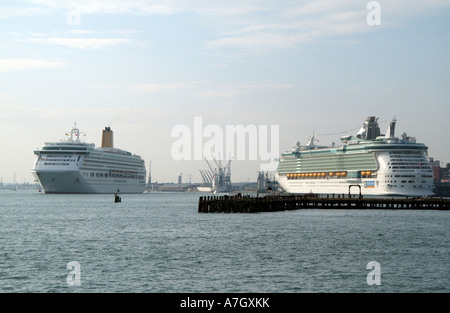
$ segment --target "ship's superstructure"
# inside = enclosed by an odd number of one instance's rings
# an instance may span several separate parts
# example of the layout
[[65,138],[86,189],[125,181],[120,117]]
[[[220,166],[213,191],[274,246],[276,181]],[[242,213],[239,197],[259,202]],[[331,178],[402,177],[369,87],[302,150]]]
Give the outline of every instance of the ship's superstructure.
[[396,119],[392,120],[385,135],[381,135],[377,117],[370,116],[365,121],[356,136],[350,135],[341,137],[342,146],[333,145],[325,147],[316,146],[314,134],[306,145],[302,147],[298,141],[296,148],[282,154],[276,175],[277,180],[284,190],[290,193],[347,194],[358,194],[383,195],[428,196],[433,194],[433,172],[427,158],[428,147],[422,143],[417,143],[415,137],[410,137],[403,133],[400,139],[395,136]]
[[140,156],[134,155],[127,151],[119,149],[113,147],[113,132],[108,126],[102,131],[102,147],[96,149],[95,144],[82,142],[80,138],[81,133],[75,125],[72,129],[67,140],[58,142],[46,142],[42,148],[35,151],[36,159],[32,173],[42,186],[46,193],[143,193],[145,186],[145,178],[146,174],[144,161]]
[[226,166],[222,168],[221,160],[217,161],[213,156],[214,161],[218,168],[213,168],[206,158],[205,159],[211,171],[205,170],[199,170],[204,182],[201,186],[197,186],[197,190],[202,192],[223,193],[228,192],[232,190],[231,181],[231,160],[229,160]]

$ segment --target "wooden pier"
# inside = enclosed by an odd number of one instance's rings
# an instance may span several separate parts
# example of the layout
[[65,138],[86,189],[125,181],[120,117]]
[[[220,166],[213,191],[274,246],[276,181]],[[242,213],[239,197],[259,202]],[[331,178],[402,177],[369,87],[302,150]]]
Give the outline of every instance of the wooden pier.
[[450,199],[428,197],[426,198],[365,198],[361,196],[331,195],[327,197],[320,197],[312,195],[267,195],[263,197],[251,197],[238,194],[231,196],[226,195],[220,196],[203,196],[199,198],[198,212],[203,213],[247,213],[270,212],[303,209],[376,209],[399,210],[450,210]]

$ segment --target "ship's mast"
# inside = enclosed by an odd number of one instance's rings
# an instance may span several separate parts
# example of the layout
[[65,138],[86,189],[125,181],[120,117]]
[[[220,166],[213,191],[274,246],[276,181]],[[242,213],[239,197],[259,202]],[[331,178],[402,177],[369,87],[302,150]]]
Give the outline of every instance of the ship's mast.
[[149,168],[148,183],[149,189],[151,185],[151,161],[150,159]]
[[[76,121],[74,124],[74,126],[71,131],[71,134],[70,141],[75,142],[79,142],[80,140],[80,132],[76,125]],[[73,137],[73,136],[75,135],[75,141]]]

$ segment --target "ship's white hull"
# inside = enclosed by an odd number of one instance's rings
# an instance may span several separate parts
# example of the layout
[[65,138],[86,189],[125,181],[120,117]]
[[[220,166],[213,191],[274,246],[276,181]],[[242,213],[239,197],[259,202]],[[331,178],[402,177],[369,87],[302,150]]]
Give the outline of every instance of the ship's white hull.
[[116,192],[129,194],[134,193],[143,193],[145,186],[144,182],[139,182],[134,179],[116,179],[112,178],[106,179],[90,179],[85,177],[78,171],[32,171],[33,175],[40,183],[46,193],[79,193],[102,194],[116,193]]
[[211,186],[198,186],[196,187],[199,192],[212,192],[212,190]]
[[311,137],[309,143],[305,146],[298,145],[291,151],[283,153],[278,166],[276,178],[284,190],[290,193],[343,194],[355,194],[385,196],[428,196],[433,195],[433,171],[427,159],[427,146],[421,143],[417,143],[414,137],[410,137],[403,133],[401,139],[394,136],[394,132],[396,120],[392,120],[385,136],[381,135],[379,127],[377,122],[378,118],[368,117],[356,136],[345,136],[341,137],[342,146],[319,147],[314,144],[314,136]]
[[222,187],[216,188],[205,186],[196,186],[197,190],[201,192],[212,192],[213,194],[222,193],[226,193],[230,191],[231,190],[227,187]]
[[227,187],[221,187],[217,188],[214,188],[212,191],[213,194],[223,193],[227,193],[231,190]]
[[55,142],[46,142],[42,148],[34,151],[36,158],[32,173],[40,183],[46,193],[92,193],[96,194],[103,193],[143,193],[145,188],[145,178],[146,174],[144,162],[140,156],[131,154],[130,152],[113,147],[113,140],[111,128],[106,127],[102,134],[102,147],[97,149],[93,143],[81,142],[79,129],[75,127],[71,129],[70,138],[65,141]]
[[291,180],[286,178],[286,176],[280,176],[277,172],[276,178],[280,185],[286,192],[296,194],[305,194],[309,193],[320,194],[353,194],[357,195],[361,192],[362,195],[382,196],[430,196],[434,193],[428,188],[420,188],[413,185],[409,186],[407,184],[397,187],[390,186],[376,179],[357,179],[353,180],[347,179],[313,179]]

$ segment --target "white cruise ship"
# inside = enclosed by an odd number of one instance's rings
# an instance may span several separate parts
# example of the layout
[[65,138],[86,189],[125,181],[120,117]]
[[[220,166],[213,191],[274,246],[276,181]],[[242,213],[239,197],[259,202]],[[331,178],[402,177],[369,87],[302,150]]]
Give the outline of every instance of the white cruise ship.
[[409,137],[404,132],[400,139],[394,136],[396,120],[392,120],[385,135],[381,135],[377,117],[370,116],[365,121],[359,132],[354,136],[345,136],[341,137],[342,146],[316,146],[314,134],[305,146],[298,144],[293,150],[282,154],[276,174],[276,179],[285,191],[289,193],[342,194],[357,194],[386,196],[390,195],[407,196],[428,196],[433,195],[433,171],[427,159],[427,153],[428,147],[422,143],[417,143],[415,138]]
[[80,140],[80,131],[75,125],[71,131],[67,140],[59,142],[46,142],[41,149],[34,151],[36,159],[32,173],[39,182],[46,193],[143,193],[145,185],[145,179],[146,173],[144,161],[141,157],[113,147],[113,131],[107,126],[102,133],[102,147],[96,148],[94,143],[85,143]]

